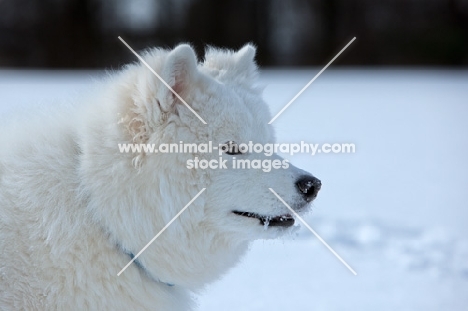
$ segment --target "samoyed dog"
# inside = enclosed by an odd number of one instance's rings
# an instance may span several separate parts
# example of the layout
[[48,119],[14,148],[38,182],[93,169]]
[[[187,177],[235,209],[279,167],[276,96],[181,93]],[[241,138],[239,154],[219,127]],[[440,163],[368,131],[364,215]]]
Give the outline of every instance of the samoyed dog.
[[[291,212],[268,188],[274,189],[298,214],[307,211],[309,203],[316,197],[321,185],[320,180],[290,164],[267,172],[261,169],[236,169],[228,164],[235,158],[246,160],[282,160],[279,156],[242,152],[233,146],[249,142],[265,144],[275,142],[273,127],[268,124],[271,116],[256,84],[255,48],[248,44],[237,52],[211,48],[207,51],[204,60],[199,63],[193,49],[188,45],[180,45],[172,50],[152,49],[143,53],[143,59],[164,80],[166,85],[142,63],[135,63],[111,75],[87,99],[85,104],[47,109],[1,130],[0,151],[0,310],[190,310],[195,307],[191,297],[208,283],[217,279],[238,262],[252,240],[276,237],[291,231],[295,220]],[[208,152],[175,153],[119,152],[119,144],[155,144],[188,143],[205,144],[210,141],[217,146],[229,142],[229,148],[223,148],[222,158],[228,161],[227,168],[188,168],[189,161],[196,158],[209,161],[219,159],[219,150]],[[118,276],[119,271],[204,188],[206,188],[131,265]]]

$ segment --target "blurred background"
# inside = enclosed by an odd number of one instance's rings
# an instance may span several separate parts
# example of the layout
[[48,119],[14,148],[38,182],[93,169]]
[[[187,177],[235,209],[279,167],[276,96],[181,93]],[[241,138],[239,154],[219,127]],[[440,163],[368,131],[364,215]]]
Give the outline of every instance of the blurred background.
[[207,45],[236,49],[251,41],[258,47],[256,59],[260,65],[260,84],[266,85],[263,96],[274,115],[310,81],[354,36],[358,39],[273,123],[280,143],[355,143],[355,154],[283,155],[296,165],[322,179],[323,187],[306,220],[359,275],[353,276],[307,229],[301,228],[297,234],[273,241],[257,241],[240,264],[198,296],[199,310],[301,310],[348,311],[438,310],[465,311],[468,305],[468,199],[468,0],[181,0],[0,0],[0,120],[14,122],[15,116],[55,103],[72,101],[92,93],[94,82],[107,69],[113,70],[138,59],[116,38],[121,35],[136,51],[155,46],[170,48],[181,42],[189,42],[196,48],[200,60]]
[[261,66],[307,66],[325,64],[338,49],[356,35],[359,41],[337,64],[346,65],[385,66],[425,65],[436,66],[468,66],[468,0],[295,0],[291,1],[269,0],[80,0],[0,0],[0,66],[20,68],[100,68],[117,66],[134,59],[116,38],[120,35],[137,50],[151,46],[171,47],[180,42],[191,42],[201,55],[206,44],[238,49],[247,42],[254,42],[258,47],[258,61]]

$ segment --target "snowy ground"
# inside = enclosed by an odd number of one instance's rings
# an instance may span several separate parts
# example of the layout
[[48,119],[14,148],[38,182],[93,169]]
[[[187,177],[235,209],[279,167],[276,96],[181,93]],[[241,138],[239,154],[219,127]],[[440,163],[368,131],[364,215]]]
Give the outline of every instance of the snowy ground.
[[[291,162],[313,173],[323,181],[323,187],[306,221],[359,273],[355,277],[308,231],[302,227],[297,236],[275,241],[261,241],[254,243],[251,251],[241,263],[199,297],[200,310],[468,310],[468,205],[466,197],[468,193],[468,71],[396,70],[328,70],[274,122],[279,142],[297,142],[324,143],[347,142],[356,144],[356,154],[300,155],[289,157]],[[63,73],[0,71],[0,117],[5,118],[22,107],[28,107],[33,103],[49,104],[52,99],[66,99],[89,88],[92,74],[87,72]],[[265,97],[275,115],[320,69],[297,71],[266,71],[262,73],[262,83],[266,84]]]

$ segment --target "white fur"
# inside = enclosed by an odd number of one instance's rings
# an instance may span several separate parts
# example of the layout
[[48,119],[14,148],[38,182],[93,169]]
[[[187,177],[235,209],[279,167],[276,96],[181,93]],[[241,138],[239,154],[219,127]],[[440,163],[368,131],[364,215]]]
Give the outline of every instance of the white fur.
[[[257,69],[254,61],[255,49],[249,44],[237,52],[209,49],[203,62],[199,64],[191,46],[181,45],[170,51],[155,49],[146,51],[144,58],[185,100],[207,122],[206,126],[186,107],[141,63],[132,64],[112,75],[99,86],[99,92],[89,97],[86,105],[75,105],[47,110],[1,130],[0,151],[0,310],[187,310],[193,308],[190,295],[218,278],[237,262],[253,239],[270,238],[289,230],[273,227],[265,230],[258,220],[239,216],[231,212],[237,209],[273,216],[289,212],[269,191],[270,186],[293,206],[304,205],[294,183],[304,172],[292,166],[266,173],[261,170],[188,170],[184,163],[195,156],[208,159],[218,158],[218,154],[119,154],[118,143],[137,143],[206,142],[210,140],[216,144],[228,141],[265,143],[274,141],[273,129],[268,123],[271,116],[256,84]],[[136,254],[163,228],[166,223],[205,186],[206,190],[139,258],[151,276],[162,281],[154,281],[133,263],[121,276],[116,275],[130,260],[124,249]],[[238,155],[242,159],[267,158],[257,154]]]

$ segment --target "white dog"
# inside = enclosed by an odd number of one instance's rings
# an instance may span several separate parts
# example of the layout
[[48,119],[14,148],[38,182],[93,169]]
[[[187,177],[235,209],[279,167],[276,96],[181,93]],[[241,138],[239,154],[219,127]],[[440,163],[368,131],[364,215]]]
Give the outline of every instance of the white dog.
[[[144,53],[144,59],[190,106],[208,124],[203,124],[197,116],[142,63],[130,65],[107,80],[85,105],[58,109],[41,113],[23,122],[18,122],[1,131],[0,150],[0,310],[187,310],[193,308],[190,296],[209,282],[217,279],[238,261],[253,239],[274,237],[290,230],[294,222],[290,212],[267,188],[272,188],[293,208],[299,212],[307,210],[307,204],[315,198],[320,188],[320,181],[309,174],[291,165],[267,173],[258,169],[188,169],[186,164],[189,159],[218,159],[218,153],[136,154],[119,152],[118,144],[127,143],[161,144],[178,142],[222,144],[229,141],[233,145],[251,141],[264,144],[274,142],[273,128],[268,123],[271,116],[259,89],[255,87],[257,69],[254,61],[255,49],[249,44],[237,52],[212,49],[208,51],[203,62],[198,64],[194,50],[189,45],[180,45],[171,51],[152,49]],[[203,188],[207,189],[118,277],[119,271]],[[281,157],[239,152],[233,149],[222,155],[224,159],[281,159]]]

